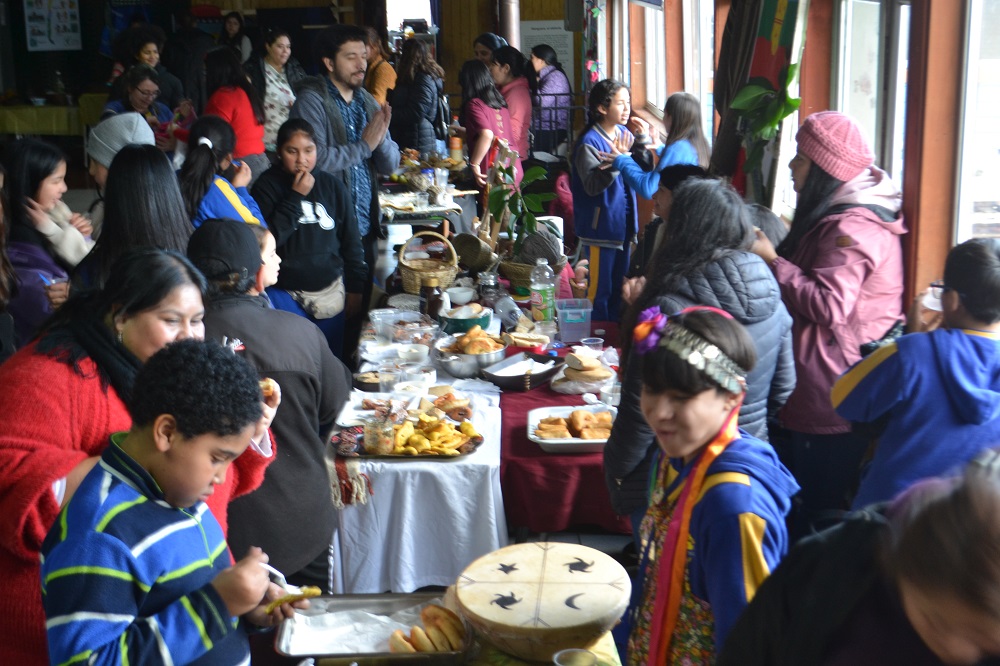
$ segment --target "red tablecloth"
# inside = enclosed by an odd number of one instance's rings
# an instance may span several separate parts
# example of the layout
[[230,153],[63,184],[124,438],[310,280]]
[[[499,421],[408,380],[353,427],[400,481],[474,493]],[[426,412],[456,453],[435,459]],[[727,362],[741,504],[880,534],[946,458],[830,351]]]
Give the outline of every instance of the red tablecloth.
[[[631,533],[629,518],[614,515],[605,484],[602,463],[602,453],[558,455],[547,453],[527,438],[527,415],[530,410],[541,407],[584,404],[580,396],[556,393],[546,385],[528,392],[504,392],[501,397],[502,425],[501,482],[508,525],[514,528],[526,528],[535,533],[564,531],[574,526],[595,525],[614,532]],[[595,322],[591,329],[604,329],[606,343],[617,344],[617,325]]]

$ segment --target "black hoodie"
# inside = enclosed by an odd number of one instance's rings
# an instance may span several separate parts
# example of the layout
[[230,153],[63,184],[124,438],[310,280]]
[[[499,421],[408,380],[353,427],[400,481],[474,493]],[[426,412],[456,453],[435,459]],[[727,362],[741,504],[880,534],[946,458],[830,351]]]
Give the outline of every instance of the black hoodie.
[[342,181],[328,173],[317,169],[312,172],[316,183],[305,197],[293,189],[294,176],[277,164],[262,174],[253,187],[252,193],[275,239],[278,253],[282,260],[277,285],[281,289],[297,291],[318,291],[328,286],[342,275],[347,293],[363,293],[368,273],[351,199]]

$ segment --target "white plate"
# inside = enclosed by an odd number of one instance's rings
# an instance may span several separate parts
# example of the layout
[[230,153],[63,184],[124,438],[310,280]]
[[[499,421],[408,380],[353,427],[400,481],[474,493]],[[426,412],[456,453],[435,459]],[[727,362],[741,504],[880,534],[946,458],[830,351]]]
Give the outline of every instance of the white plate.
[[[416,409],[422,399],[428,399],[431,403],[437,398],[426,393],[421,394],[405,393],[388,393],[366,392],[355,390],[350,395],[350,399],[343,406],[335,422],[338,427],[348,427],[364,425],[365,420],[375,415],[374,410],[363,410],[361,406],[364,399],[387,400],[391,398],[406,403],[409,409]],[[451,391],[458,399],[467,398],[474,401],[471,395],[457,391]]]
[[528,413],[527,434],[529,440],[537,443],[546,452],[559,454],[570,453],[594,453],[602,451],[607,440],[586,440],[577,438],[561,439],[544,439],[536,437],[534,433],[535,429],[542,419],[550,417],[568,418],[573,411],[582,410],[595,413],[609,411],[612,415],[612,421],[617,417],[617,409],[603,405],[594,405],[572,406],[540,408],[532,410]]

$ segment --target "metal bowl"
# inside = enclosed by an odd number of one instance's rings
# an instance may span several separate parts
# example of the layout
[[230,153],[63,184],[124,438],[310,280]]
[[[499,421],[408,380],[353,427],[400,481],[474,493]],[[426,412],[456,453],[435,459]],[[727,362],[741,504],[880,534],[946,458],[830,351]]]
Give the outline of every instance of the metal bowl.
[[478,377],[482,369],[502,360],[505,355],[506,345],[500,349],[492,352],[481,354],[457,354],[442,350],[454,344],[457,336],[445,336],[434,342],[436,364],[439,368],[450,375],[457,378],[473,378]]

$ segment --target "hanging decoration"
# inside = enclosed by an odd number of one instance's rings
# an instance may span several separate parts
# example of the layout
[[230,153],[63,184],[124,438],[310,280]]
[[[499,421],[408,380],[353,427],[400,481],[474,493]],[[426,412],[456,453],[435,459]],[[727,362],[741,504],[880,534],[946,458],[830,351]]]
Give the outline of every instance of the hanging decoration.
[[583,60],[585,64],[585,71],[582,89],[588,93],[594,84],[603,78],[604,67],[599,58],[599,44],[603,36],[600,26],[605,12],[606,0],[585,0],[584,22],[583,29]]

